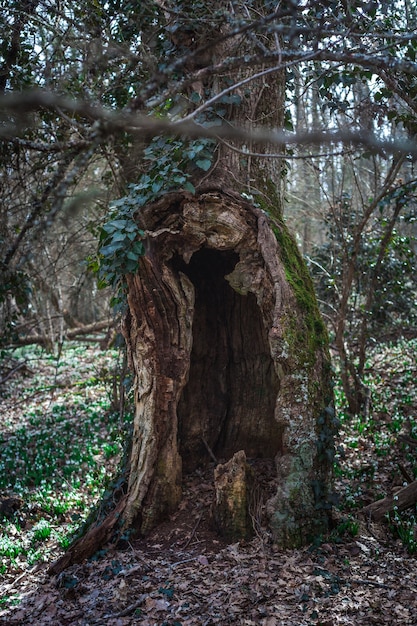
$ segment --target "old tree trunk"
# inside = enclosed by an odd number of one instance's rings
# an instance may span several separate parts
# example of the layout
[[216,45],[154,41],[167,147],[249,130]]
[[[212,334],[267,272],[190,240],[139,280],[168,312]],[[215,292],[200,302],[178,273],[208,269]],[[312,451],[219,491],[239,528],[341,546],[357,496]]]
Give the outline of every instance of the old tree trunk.
[[[128,310],[123,326],[130,362],[135,378],[135,413],[131,452],[124,495],[105,520],[92,526],[86,536],[71,548],[66,562],[86,557],[117,528],[132,529],[142,536],[171,515],[181,502],[183,477],[200,469],[211,469],[215,488],[213,519],[224,536],[233,539],[250,534],[251,517],[248,513],[252,485],[256,482],[256,459],[270,459],[272,489],[265,500],[264,511],[275,542],[282,547],[298,546],[327,529],[334,422],[326,332],[318,311],[311,280],[294,241],[283,222],[281,198],[282,160],[255,156],[271,150],[270,146],[253,145],[248,139],[246,146],[218,143],[213,152],[213,166],[208,174],[193,178],[196,194],[179,189],[164,195],[136,212],[138,227],[145,232],[145,254],[140,260],[136,273],[128,276]],[[250,87],[235,90],[240,102],[227,105],[229,122],[248,129],[258,123],[277,128],[283,127],[284,87],[282,71],[250,82]],[[216,93],[230,83],[230,75],[193,86],[194,91]],[[213,48],[211,61],[236,51],[221,49]]]
[[223,189],[208,188],[195,195],[180,192],[171,194],[141,212],[140,223],[143,230],[154,235],[148,239],[147,250],[136,275],[129,277],[129,309],[124,330],[136,379],[136,412],[128,496],[125,512],[127,521],[145,533],[175,510],[181,499],[182,474],[213,463],[210,451],[221,461],[229,461],[236,452],[243,451],[248,459],[267,458],[276,460],[276,492],[266,504],[275,541],[282,545],[298,545],[326,526],[325,500],[331,445],[329,367],[325,346],[326,335],[317,311],[310,282],[294,243],[283,224],[271,220],[264,211],[243,200],[239,194]]

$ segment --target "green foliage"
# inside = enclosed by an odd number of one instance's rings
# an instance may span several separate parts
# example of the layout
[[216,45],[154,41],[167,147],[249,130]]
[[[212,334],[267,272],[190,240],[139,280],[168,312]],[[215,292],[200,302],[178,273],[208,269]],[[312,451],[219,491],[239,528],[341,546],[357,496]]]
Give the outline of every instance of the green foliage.
[[[0,436],[0,495],[15,494],[23,503],[10,519],[0,520],[0,571],[11,572],[20,566],[17,561],[31,563],[44,558],[51,548],[51,542],[68,547],[70,538],[106,488],[122,455],[126,429],[132,418],[127,411],[122,422],[119,413],[111,412],[112,396],[109,392],[111,368],[118,355],[117,351],[95,354],[94,359],[86,346],[64,346],[59,362],[54,357],[33,346],[3,352],[2,357],[24,358],[32,366],[34,373],[26,377],[22,400],[28,405],[19,424],[5,418]],[[45,371],[52,373],[52,378],[65,379],[65,385],[55,385],[45,378]],[[5,391],[6,404],[15,400],[10,392]],[[13,393],[13,377],[9,383]]]
[[[85,3],[71,3],[66,1],[50,10],[38,3],[6,2],[1,2],[3,20],[0,29],[0,60],[6,60],[5,69],[9,71],[7,90],[21,90],[33,87],[46,87],[52,91],[86,99],[96,99],[110,107],[123,107],[135,94],[136,86],[148,77],[145,63],[136,63],[132,55],[145,32],[147,42],[154,29],[160,12],[157,4],[151,0],[112,2],[105,3],[100,0],[89,0]],[[41,114],[46,126],[61,124],[56,115],[44,110]],[[18,44],[10,38],[10,30],[15,25]],[[154,45],[158,47],[158,38],[155,36]]]
[[339,522],[336,528],[331,535],[331,539],[336,542],[341,540],[347,535],[350,537],[357,537],[359,530],[359,523],[353,516],[349,515]]
[[[335,388],[336,407],[341,424],[340,435],[340,445],[337,449],[337,462],[335,466],[335,475],[340,495],[340,507],[343,512],[362,508],[363,505],[386,496],[386,485],[390,485],[394,479],[397,486],[404,482],[404,476],[399,470],[400,466],[406,468],[409,475],[408,481],[413,480],[417,477],[417,461],[413,441],[417,441],[417,421],[416,417],[417,397],[415,382],[417,375],[417,339],[407,340],[402,339],[394,343],[375,346],[370,352],[366,368],[366,383],[371,392],[371,412],[351,417],[346,409],[346,400],[339,384]],[[399,538],[409,552],[416,552],[417,546],[415,531],[417,520],[415,510],[403,511],[396,509],[387,519],[394,536]]]
[[8,523],[6,526],[6,530],[10,530],[12,531],[11,535],[1,533],[0,538],[0,559],[3,561],[2,557],[6,557],[6,559],[15,560],[19,555],[27,553],[27,549],[26,549],[23,541],[17,539],[13,539],[13,534],[17,534],[18,530],[13,524]]
[[97,273],[100,287],[109,285],[119,291],[119,296],[123,293],[124,277],[136,269],[140,258],[145,252],[145,233],[137,227],[134,214],[142,207],[170,191],[180,188],[194,194],[195,188],[191,180],[197,171],[207,172],[212,164],[212,156],[213,141],[204,139],[192,140],[173,139],[156,136],[144,151],[144,172],[137,183],[129,185],[127,195],[111,203],[110,219],[101,228],[99,235],[99,249],[98,256],[89,260],[90,269]]
[[399,538],[409,553],[413,554],[417,553],[417,534],[416,530],[417,526],[417,516],[416,512],[399,512],[396,506],[392,514],[387,514],[387,520],[393,534]]
[[52,532],[52,529],[49,521],[45,519],[40,519],[37,523],[33,528],[32,531],[33,538],[33,542],[40,542],[44,541],[49,538]]
[[[13,490],[17,487],[42,487],[46,482],[65,479],[69,481],[79,481],[87,467],[89,471],[88,478],[93,485],[100,476],[101,470],[95,457],[99,452],[102,442],[98,436],[104,421],[108,421],[103,404],[91,402],[87,406],[79,405],[73,407],[74,415],[73,421],[68,413],[69,407],[65,405],[52,405],[47,414],[41,409],[32,413],[28,425],[17,429],[12,436],[6,440],[0,439],[1,458],[0,465],[0,490]],[[83,414],[83,420],[74,417]]]
[[[303,29],[310,27],[312,38],[308,37],[310,46],[314,50],[314,25],[319,22],[327,27],[322,27],[319,47],[334,49],[335,40],[331,38],[335,31],[329,25],[333,24],[343,37],[344,45],[348,45],[349,53],[342,67],[334,65],[328,61],[306,65],[302,68],[306,83],[313,82],[320,98],[320,106],[340,128],[341,116],[350,127],[365,126],[365,130],[378,133],[381,128],[387,128],[387,120],[396,125],[401,131],[405,128],[411,138],[416,134],[416,116],[412,107],[404,107],[400,100],[416,99],[417,83],[414,71],[400,72],[395,82],[382,80],[380,71],[375,71],[368,48],[370,40],[385,42],[379,50],[382,54],[380,60],[391,73],[391,64],[400,59],[415,60],[417,48],[416,25],[416,12],[411,9],[404,11],[402,3],[390,2],[368,2],[365,11],[363,1],[354,1],[345,6],[347,12],[339,2],[316,2],[308,9],[294,16],[294,20],[303,20]],[[294,73],[290,70],[289,92],[293,91]],[[289,47],[294,44],[290,37],[284,39]],[[377,122],[371,131],[372,121]],[[361,63],[366,57],[370,62]]]
[[102,226],[99,238],[99,260],[95,259],[90,263],[90,268],[98,273],[99,281],[99,287],[105,287],[109,285],[117,287],[124,276],[129,273],[133,273],[137,267],[138,261],[144,252],[144,245],[142,240],[144,236],[144,232],[140,230],[134,220],[126,215],[126,205],[119,200],[112,203],[113,215],[116,207],[121,204],[120,213]]

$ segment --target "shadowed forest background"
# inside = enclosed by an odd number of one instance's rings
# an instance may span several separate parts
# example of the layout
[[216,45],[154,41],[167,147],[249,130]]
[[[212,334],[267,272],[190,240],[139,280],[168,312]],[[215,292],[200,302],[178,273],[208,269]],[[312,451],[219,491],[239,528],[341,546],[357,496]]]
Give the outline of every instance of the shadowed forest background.
[[[186,0],[130,2],[0,1],[0,400],[2,416],[0,435],[0,618],[11,624],[37,623],[284,624],[415,624],[415,582],[417,475],[416,359],[417,9],[412,1],[190,2]],[[129,458],[135,411],[134,324],[126,325],[136,295],[134,277],[147,250],[168,248],[178,224],[170,212],[180,196],[191,203],[214,189],[266,216],[280,241],[288,228],[297,244],[296,262],[284,251],[283,266],[302,268],[296,278],[287,270],[286,279],[299,298],[300,283],[311,278],[328,335],[336,413],[329,407],[325,418],[336,441],[328,455],[335,479],[327,505],[333,505],[328,533],[318,533],[306,548],[279,553],[264,522],[261,500],[250,506],[251,540],[229,544],[216,536],[203,510],[211,496],[206,468],[199,469],[197,488],[189,472],[183,480],[184,504],[140,545],[127,533],[83,563],[52,577],[45,572],[70,547],[74,534],[119,505],[125,493],[123,473]],[[188,270],[177,252],[171,266],[198,284],[198,258],[216,275],[218,259],[193,250]],[[219,463],[211,442],[202,438],[201,451],[215,467]],[[211,595],[205,599],[198,571],[205,569]],[[178,564],[184,576],[182,589],[176,580]],[[193,381],[188,394],[195,397],[200,383]],[[269,482],[267,461],[258,471]]]

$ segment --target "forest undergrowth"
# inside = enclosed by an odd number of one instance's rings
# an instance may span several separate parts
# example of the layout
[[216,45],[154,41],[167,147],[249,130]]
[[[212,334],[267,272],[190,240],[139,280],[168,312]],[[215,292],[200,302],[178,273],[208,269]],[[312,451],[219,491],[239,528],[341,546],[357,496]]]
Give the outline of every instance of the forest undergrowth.
[[56,578],[47,575],[48,566],[61,555],[92,506],[97,503],[119,464],[131,416],[118,410],[121,386],[121,354],[115,350],[103,351],[91,344],[66,344],[58,357],[33,346],[2,352],[0,363],[0,408],[2,416],[0,442],[0,624],[157,624],[171,626],[201,624],[301,624],[417,624],[417,601],[415,575],[417,544],[417,507],[401,512],[396,511],[380,524],[371,523],[360,514],[363,507],[417,478],[417,340],[401,341],[377,346],[370,352],[365,375],[371,401],[366,415],[349,416],[335,372],[335,394],[340,427],[335,468],[335,487],[339,497],[332,531],[302,550],[278,552],[267,530],[257,525],[254,540],[229,546],[216,537],[203,513],[211,498],[210,481],[201,474],[185,483],[183,504],[170,521],[155,530],[146,541],[128,542],[127,546],[113,546],[84,564],[74,566]]

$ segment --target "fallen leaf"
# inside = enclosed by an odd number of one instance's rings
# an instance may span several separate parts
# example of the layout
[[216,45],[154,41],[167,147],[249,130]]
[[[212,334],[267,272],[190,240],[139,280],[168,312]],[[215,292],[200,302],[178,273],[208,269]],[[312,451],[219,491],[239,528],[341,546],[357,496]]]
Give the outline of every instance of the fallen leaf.
[[208,565],[209,563],[208,558],[203,555],[199,555],[197,559],[198,563],[200,563],[202,565]]

